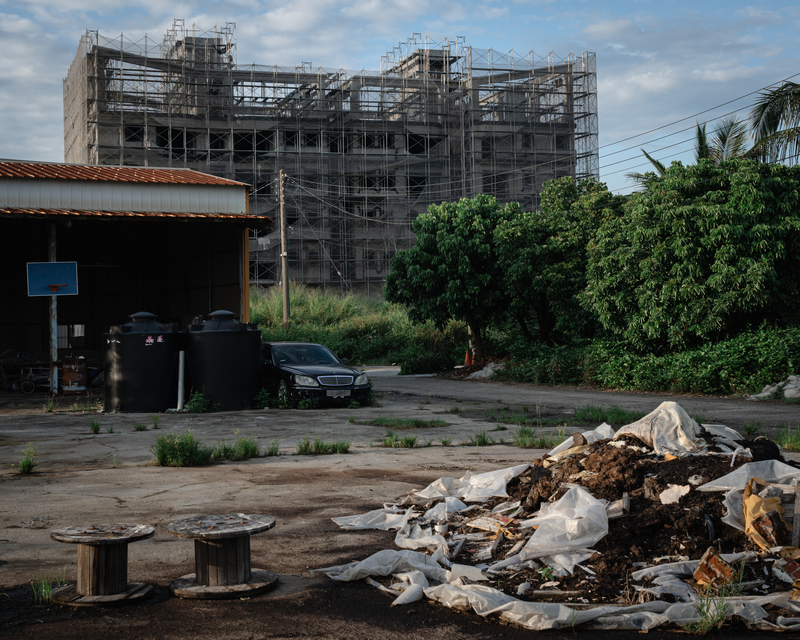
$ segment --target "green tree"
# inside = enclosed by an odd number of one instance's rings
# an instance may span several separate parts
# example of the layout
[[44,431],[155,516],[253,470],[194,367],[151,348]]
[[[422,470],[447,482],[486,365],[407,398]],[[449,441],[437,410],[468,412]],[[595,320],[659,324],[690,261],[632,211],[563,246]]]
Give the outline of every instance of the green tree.
[[413,319],[418,321],[431,320],[442,326],[452,318],[466,322],[470,329],[478,358],[483,355],[483,337],[485,329],[492,321],[503,314],[508,302],[498,261],[494,237],[495,229],[500,223],[521,215],[521,209],[518,203],[509,203],[503,208],[493,196],[480,195],[475,198],[429,206],[428,213],[420,215],[413,223],[416,240],[415,245],[408,250],[400,251],[394,256],[384,292],[387,301],[406,304]]
[[749,155],[768,162],[792,160],[797,164],[797,158],[800,153],[800,84],[787,82],[778,88],[762,93],[757,100],[750,114],[750,122],[755,144]]
[[597,325],[594,315],[579,305],[577,295],[586,287],[586,247],[604,218],[616,215],[624,199],[609,192],[605,184],[592,179],[577,181],[570,176],[546,182],[541,198],[541,210],[521,215],[498,225],[495,235],[500,265],[503,271],[509,299],[509,312],[519,323],[526,337],[533,338],[527,323],[528,318],[536,318],[538,340],[542,342],[566,342],[572,339],[592,335]]
[[623,216],[607,218],[589,244],[586,292],[581,296],[584,303],[597,314],[604,327],[622,336],[639,349],[682,349],[693,344],[739,333],[766,321],[785,326],[800,323],[800,167],[761,164],[737,158],[716,165],[708,160],[687,168],[675,162],[657,183],[647,184],[644,191],[633,194],[623,208]]

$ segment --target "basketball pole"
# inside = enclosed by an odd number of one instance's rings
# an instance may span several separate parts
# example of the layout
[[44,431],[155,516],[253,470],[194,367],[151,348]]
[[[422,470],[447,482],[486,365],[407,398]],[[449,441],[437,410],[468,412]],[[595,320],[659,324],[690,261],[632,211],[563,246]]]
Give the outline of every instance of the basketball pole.
[[[58,345],[57,322],[57,294],[50,295],[50,309],[49,313],[50,329],[50,388],[52,395],[57,395],[58,389],[58,372],[57,367],[58,353],[57,349]],[[57,262],[56,241],[56,223],[52,222],[49,226],[49,262]]]

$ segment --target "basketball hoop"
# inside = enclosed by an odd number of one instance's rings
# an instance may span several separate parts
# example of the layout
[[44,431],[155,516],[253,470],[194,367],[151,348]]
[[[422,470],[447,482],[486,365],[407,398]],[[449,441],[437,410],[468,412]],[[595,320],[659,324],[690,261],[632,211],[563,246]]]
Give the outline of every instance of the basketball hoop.
[[50,288],[51,293],[57,294],[60,288],[66,287],[70,285],[67,284],[48,284],[49,290]]

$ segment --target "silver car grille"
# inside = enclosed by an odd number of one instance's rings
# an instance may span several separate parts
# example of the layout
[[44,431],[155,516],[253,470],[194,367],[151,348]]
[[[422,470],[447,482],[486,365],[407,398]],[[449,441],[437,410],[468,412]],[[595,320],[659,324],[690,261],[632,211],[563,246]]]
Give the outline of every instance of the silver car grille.
[[344,376],[342,375],[338,376],[331,375],[327,376],[319,376],[318,379],[321,384],[327,386],[347,386],[352,385],[354,380],[353,376]]

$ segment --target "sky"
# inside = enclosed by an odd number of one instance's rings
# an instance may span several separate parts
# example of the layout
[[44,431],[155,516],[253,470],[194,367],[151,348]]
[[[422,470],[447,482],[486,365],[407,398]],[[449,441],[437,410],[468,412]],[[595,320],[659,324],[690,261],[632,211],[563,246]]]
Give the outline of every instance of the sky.
[[474,48],[545,56],[552,51],[558,58],[587,51],[596,52],[600,179],[617,193],[630,193],[635,187],[625,174],[650,167],[640,148],[667,164],[675,160],[693,164],[695,121],[706,122],[709,133],[720,118],[732,113],[745,119],[758,93],[789,78],[800,83],[800,3],[781,0],[750,2],[735,0],[462,0],[243,0],[180,2],[157,0],[0,0],[0,38],[4,44],[0,67],[0,158],[58,162],[64,160],[62,84],[83,32],[96,29],[103,36],[161,40],[176,17],[205,30],[235,22],[238,63],[289,66],[311,61],[313,67],[379,70],[381,56],[417,32],[438,42],[460,36]]

